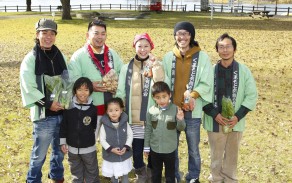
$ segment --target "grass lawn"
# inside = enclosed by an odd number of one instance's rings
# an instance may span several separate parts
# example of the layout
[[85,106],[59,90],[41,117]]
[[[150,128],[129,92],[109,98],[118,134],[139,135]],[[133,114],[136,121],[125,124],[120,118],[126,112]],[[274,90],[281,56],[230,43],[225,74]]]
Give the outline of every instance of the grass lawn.
[[[173,27],[177,21],[191,21],[196,27],[196,38],[202,49],[207,52],[214,63],[219,59],[214,47],[216,40],[221,34],[227,32],[237,40],[238,46],[236,60],[247,65],[251,70],[257,82],[259,97],[256,110],[247,115],[247,128],[243,135],[238,166],[238,175],[241,183],[249,182],[270,183],[280,182],[285,183],[292,182],[292,158],[291,154],[292,144],[291,132],[292,128],[291,102],[292,98],[291,90],[292,84],[292,18],[253,19],[246,16],[235,16],[228,14],[215,14],[212,21],[209,14],[189,12],[165,12],[158,14],[154,12],[144,19],[125,21],[106,20],[108,33],[107,45],[117,51],[126,64],[135,55],[132,46],[134,35],[139,33],[148,32],[155,44],[153,52],[159,59],[174,46]],[[35,32],[34,25],[42,17],[52,18],[47,14],[25,13],[0,13],[0,70],[0,100],[1,104],[0,117],[0,172],[1,182],[25,182],[32,142],[32,123],[29,118],[29,110],[22,107],[19,85],[19,70],[20,64],[26,53],[32,49],[34,45]],[[75,18],[71,21],[62,21],[59,16],[55,17],[58,27],[58,32],[56,44],[69,59],[73,52],[84,45],[88,21]],[[201,145],[202,168],[200,179],[202,183],[207,183],[210,162],[208,141],[206,133],[202,127],[201,132]],[[180,168],[182,172],[187,173],[187,151],[184,133],[180,141],[179,151],[181,164]],[[48,182],[47,176],[49,155],[43,169],[43,182]],[[70,177],[67,160],[65,160],[65,180],[69,183]],[[99,166],[101,166],[101,156],[100,143],[98,150]],[[134,178],[133,173],[129,177]],[[128,12],[134,14],[139,12]],[[123,14],[128,13],[123,10]]]

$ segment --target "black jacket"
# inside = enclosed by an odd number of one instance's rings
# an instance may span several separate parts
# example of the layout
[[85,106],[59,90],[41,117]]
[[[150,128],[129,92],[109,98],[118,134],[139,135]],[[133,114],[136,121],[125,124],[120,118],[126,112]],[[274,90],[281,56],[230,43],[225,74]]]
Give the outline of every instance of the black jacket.
[[95,145],[95,131],[97,123],[97,111],[96,107],[92,104],[92,100],[89,100],[90,103],[86,105],[80,105],[75,103],[74,105],[75,107],[71,109],[67,110],[64,111],[63,115],[63,119],[60,126],[60,141],[66,140],[66,144],[73,147],[78,148],[86,148]]

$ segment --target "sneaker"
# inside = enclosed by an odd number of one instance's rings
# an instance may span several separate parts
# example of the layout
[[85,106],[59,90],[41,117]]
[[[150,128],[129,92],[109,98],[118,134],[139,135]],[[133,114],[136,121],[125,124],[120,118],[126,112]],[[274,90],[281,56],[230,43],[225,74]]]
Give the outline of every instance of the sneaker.
[[195,178],[197,179],[191,179],[189,183],[200,183],[199,180],[199,178]]

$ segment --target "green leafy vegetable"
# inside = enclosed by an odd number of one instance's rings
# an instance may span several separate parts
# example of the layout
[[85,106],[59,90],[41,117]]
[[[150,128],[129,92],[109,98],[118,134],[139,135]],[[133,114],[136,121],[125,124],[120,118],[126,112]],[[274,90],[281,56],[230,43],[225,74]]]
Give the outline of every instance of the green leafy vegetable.
[[[230,98],[225,98],[227,97],[223,96],[222,101],[222,116],[228,119],[231,119],[234,115],[235,112],[232,101]],[[227,125],[223,127],[223,132],[226,133],[232,132],[232,129],[228,127],[230,126],[228,125]]]
[[46,75],[44,76],[45,84],[47,89],[51,94],[51,99],[52,101],[56,101],[60,103],[60,105],[66,109],[69,109],[72,101],[72,95],[73,82],[69,77],[68,71],[66,70],[64,70],[62,74],[63,75],[51,76]]

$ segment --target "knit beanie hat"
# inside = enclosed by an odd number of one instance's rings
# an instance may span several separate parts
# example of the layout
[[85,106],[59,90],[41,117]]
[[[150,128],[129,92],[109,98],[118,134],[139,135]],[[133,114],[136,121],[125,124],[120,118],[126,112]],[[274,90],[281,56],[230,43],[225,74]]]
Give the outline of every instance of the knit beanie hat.
[[182,21],[184,22],[179,22],[175,25],[174,30],[174,36],[176,35],[176,31],[177,32],[180,30],[184,30],[188,31],[191,35],[190,42],[190,44],[194,44],[195,43],[194,38],[195,40],[195,29],[193,25],[194,24],[189,23],[191,22]]
[[133,44],[134,49],[136,44],[139,40],[143,39],[145,39],[150,43],[151,49],[151,50],[154,49],[154,44],[151,39],[149,35],[146,33],[142,33],[144,34],[139,34],[135,36],[133,43]]

